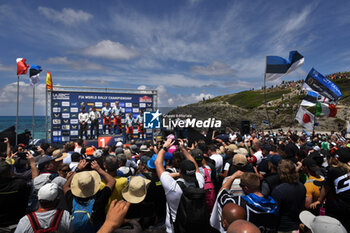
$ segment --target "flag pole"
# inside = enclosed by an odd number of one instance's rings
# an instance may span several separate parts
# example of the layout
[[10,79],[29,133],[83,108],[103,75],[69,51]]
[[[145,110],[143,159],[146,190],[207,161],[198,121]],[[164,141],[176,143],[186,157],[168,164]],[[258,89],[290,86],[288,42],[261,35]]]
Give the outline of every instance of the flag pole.
[[19,106],[19,75],[17,75],[17,102],[16,117],[16,139],[15,141],[17,146],[18,142],[18,122]]
[[267,102],[266,97],[266,73],[267,69],[266,71],[267,67],[266,69],[267,65],[267,56],[266,58],[265,70],[264,77],[264,102],[265,108],[267,119],[269,123],[270,130],[272,131],[272,128],[268,113],[267,106],[266,107]]
[[35,114],[35,85],[34,83],[33,90],[33,99],[32,114],[32,137],[34,140],[34,136],[35,122],[35,118],[34,120]]
[[45,121],[46,131],[45,129],[46,133],[46,143],[48,140],[48,109],[47,111],[48,105],[48,90],[46,86],[46,93],[45,91],[46,95],[46,109],[45,107],[46,111],[45,109],[46,114],[45,119],[46,117]]

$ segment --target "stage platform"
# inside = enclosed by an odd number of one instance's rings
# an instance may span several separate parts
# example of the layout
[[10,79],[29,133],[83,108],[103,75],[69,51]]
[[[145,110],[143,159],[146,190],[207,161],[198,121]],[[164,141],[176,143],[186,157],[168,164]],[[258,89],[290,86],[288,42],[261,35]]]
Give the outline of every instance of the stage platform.
[[[126,140],[123,135],[124,134],[104,134],[106,135],[101,135],[97,138],[99,139],[90,139],[84,140],[86,146],[93,146],[97,148],[100,147],[116,145],[116,143],[120,141],[121,142],[124,144],[130,144],[130,140]],[[142,139],[134,138],[135,142],[135,144],[140,145],[147,141],[150,141],[150,139]]]

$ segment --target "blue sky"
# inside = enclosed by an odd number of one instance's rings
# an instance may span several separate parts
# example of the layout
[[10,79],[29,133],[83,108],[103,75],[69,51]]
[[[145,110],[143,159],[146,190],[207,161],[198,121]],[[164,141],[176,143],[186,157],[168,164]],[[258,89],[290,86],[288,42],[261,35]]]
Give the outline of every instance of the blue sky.
[[[37,92],[36,111],[38,115],[44,114],[45,99],[44,94],[46,71],[51,71],[55,85],[126,88],[157,89],[160,97],[160,106],[175,106],[195,102],[205,97],[227,94],[252,88],[260,88],[263,84],[265,56],[272,55],[287,57],[290,50],[298,50],[305,58],[305,64],[295,72],[282,79],[289,80],[304,78],[312,66],[324,74],[340,71],[350,70],[350,13],[350,1],[242,1],[206,0],[112,1],[108,0],[98,1],[87,0],[83,1],[49,1],[45,0],[11,1],[0,0],[0,99],[1,115],[15,115],[16,103],[16,70],[15,61],[18,56],[26,58],[28,64],[42,65],[44,71]],[[20,85],[21,93],[20,115],[31,115],[32,92],[27,76],[22,76]]]

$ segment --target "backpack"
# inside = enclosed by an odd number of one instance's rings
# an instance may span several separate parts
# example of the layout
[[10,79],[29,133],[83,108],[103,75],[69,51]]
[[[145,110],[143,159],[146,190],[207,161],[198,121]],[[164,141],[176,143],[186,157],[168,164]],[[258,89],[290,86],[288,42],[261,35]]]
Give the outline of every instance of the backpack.
[[209,221],[209,213],[208,208],[206,204],[206,190],[196,187],[186,187],[183,182],[178,182],[183,192],[178,207],[175,221],[174,221],[168,204],[169,209],[170,221],[174,228],[174,233],[188,233],[199,232],[203,233],[208,232],[210,228]]
[[34,233],[45,233],[54,232],[58,232],[58,227],[64,211],[63,209],[57,209],[53,219],[48,229],[43,229],[40,225],[36,216],[35,212],[30,212],[32,213],[27,214],[27,216],[31,224]]
[[95,198],[92,198],[86,202],[77,201],[75,197],[74,196],[73,201],[72,220],[72,224],[74,232],[77,233],[83,233],[96,232],[96,230],[91,218],[93,209],[93,206],[95,202]]
[[206,202],[209,212],[211,212],[213,208],[215,201],[215,189],[213,184],[209,175],[208,169],[204,167],[203,166],[204,172],[204,180],[205,182],[204,189],[206,192]]

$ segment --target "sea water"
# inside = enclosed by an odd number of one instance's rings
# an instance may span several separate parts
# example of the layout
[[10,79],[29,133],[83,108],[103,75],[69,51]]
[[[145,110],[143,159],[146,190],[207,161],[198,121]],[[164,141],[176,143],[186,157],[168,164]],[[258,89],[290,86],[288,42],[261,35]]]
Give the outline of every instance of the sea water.
[[[35,116],[34,119],[34,134],[33,136],[33,131],[32,134],[33,138],[38,139],[43,139],[46,137],[45,116]],[[32,116],[19,116],[18,126],[19,130],[18,131],[19,133],[23,133],[25,129],[32,131],[32,122]],[[12,126],[16,126],[16,116],[0,116],[0,132]]]

